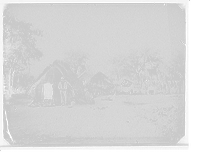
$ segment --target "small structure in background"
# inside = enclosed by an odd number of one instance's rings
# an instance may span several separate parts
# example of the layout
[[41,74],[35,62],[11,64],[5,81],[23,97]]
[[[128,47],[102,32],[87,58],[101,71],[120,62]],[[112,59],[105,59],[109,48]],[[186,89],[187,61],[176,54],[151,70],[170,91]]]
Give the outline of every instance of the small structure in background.
[[87,84],[86,87],[88,90],[93,96],[93,97],[97,97],[99,96],[113,94],[114,92],[114,85],[111,81],[106,75],[101,72],[99,72],[95,74],[90,80]]
[[83,84],[85,86],[88,84],[93,76],[93,75],[89,73],[86,71],[82,73],[78,78]]

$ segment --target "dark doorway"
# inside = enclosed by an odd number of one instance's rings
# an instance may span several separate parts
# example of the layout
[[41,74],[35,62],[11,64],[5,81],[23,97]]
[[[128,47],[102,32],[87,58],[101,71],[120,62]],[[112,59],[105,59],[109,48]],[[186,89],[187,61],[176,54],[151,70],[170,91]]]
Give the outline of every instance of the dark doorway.
[[48,83],[45,83],[44,86],[44,99],[51,99],[52,101],[53,97],[53,89],[52,84]]

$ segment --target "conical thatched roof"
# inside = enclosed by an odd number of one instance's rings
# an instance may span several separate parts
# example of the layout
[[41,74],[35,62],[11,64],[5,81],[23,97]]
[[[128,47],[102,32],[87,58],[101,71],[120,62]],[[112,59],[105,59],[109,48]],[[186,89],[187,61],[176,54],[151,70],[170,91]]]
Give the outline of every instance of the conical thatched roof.
[[83,85],[82,85],[77,77],[77,75],[70,70],[69,65],[61,61],[57,60],[52,64],[45,68],[41,75],[30,85],[26,92],[26,94],[31,95],[32,92],[43,77],[45,77],[46,73],[53,67],[59,70],[59,71],[66,80],[70,85],[73,89],[76,99],[76,101],[83,103],[88,103],[89,98],[85,98],[85,94]]
[[111,83],[111,82],[107,76],[101,72],[96,73],[92,78],[91,77],[90,83],[97,83],[95,84],[102,83]]
[[101,78],[107,78],[106,75],[101,72],[99,72],[95,74],[92,79]]
[[53,66],[49,65],[51,66],[46,67],[44,70],[38,77],[34,82],[27,90],[27,94],[29,94],[33,92],[33,91],[39,84],[40,83],[45,80],[46,75],[51,68]]
[[105,93],[109,92],[109,87],[113,86],[112,85],[112,83],[107,76],[100,72],[99,72],[92,77],[88,87],[88,91],[92,92],[95,95],[100,92],[101,93]]

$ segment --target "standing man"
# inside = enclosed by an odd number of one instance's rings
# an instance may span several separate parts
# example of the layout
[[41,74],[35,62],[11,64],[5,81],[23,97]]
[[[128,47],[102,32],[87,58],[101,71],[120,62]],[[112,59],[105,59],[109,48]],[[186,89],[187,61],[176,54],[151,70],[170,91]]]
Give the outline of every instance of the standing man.
[[60,81],[58,84],[58,88],[60,91],[61,106],[63,106],[65,104],[66,106],[67,102],[67,82],[66,82],[64,77],[62,77],[61,76]]

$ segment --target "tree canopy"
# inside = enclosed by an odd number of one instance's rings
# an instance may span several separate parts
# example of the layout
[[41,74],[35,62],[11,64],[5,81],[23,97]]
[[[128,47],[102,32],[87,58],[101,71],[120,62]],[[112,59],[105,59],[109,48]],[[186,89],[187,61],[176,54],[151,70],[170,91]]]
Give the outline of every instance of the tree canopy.
[[118,78],[125,76],[131,77],[131,78],[135,79],[139,78],[140,80],[139,76],[141,73],[145,77],[150,77],[154,75],[154,76],[167,77],[171,79],[182,79],[184,78],[185,68],[185,55],[182,53],[176,53],[171,57],[169,61],[167,61],[162,57],[162,53],[155,51],[146,50],[146,51],[142,53],[138,52],[132,53],[128,55],[120,57],[114,57],[112,61],[113,67],[114,65],[115,74],[118,75]]
[[73,53],[69,54],[65,54],[67,55],[64,61],[68,64],[70,68],[78,77],[85,71],[87,67],[86,68],[87,64],[88,56],[84,54],[78,53]]
[[3,17],[3,70],[4,76],[5,90],[8,92],[4,92],[7,94],[8,98],[10,98],[14,92],[14,88],[19,87],[19,86],[23,81],[23,79],[27,81],[31,81],[31,79],[25,79],[24,75],[26,72],[26,76],[30,77],[30,64],[31,60],[39,60],[43,55],[39,49],[38,49],[36,44],[37,38],[37,36],[42,36],[42,32],[39,30],[35,29],[34,30],[32,25],[31,24],[18,19],[12,13],[10,10],[10,5],[8,5],[4,8]]
[[9,5],[4,9],[3,16],[3,35],[4,49],[3,53],[4,63],[4,69],[9,68],[13,68],[16,70],[22,70],[28,66],[26,65],[29,65],[31,59],[38,59],[43,56],[39,49],[37,49],[36,44],[36,36],[41,36],[42,32],[38,30],[33,30],[31,24],[18,20],[10,13],[9,9]]

